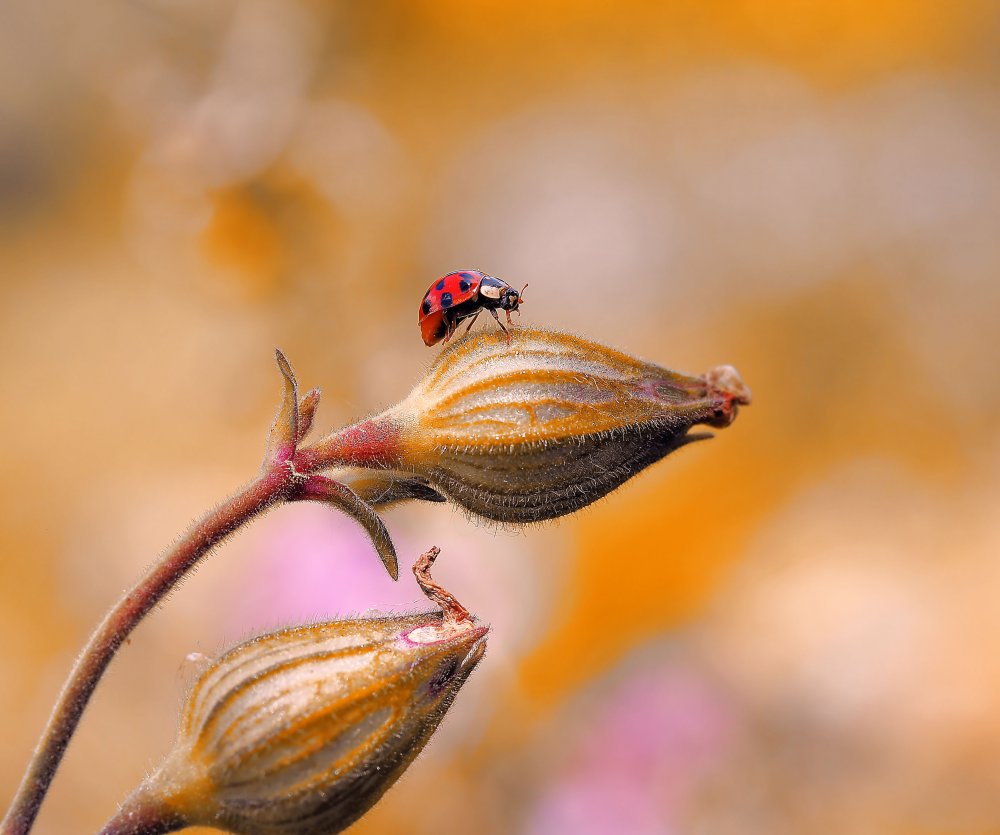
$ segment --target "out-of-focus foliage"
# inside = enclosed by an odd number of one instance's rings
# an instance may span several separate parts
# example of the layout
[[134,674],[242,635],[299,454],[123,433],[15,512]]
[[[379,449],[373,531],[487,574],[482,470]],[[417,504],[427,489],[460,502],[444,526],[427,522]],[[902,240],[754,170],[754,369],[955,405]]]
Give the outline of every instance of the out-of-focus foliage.
[[[517,536],[472,526],[448,505],[416,503],[385,514],[402,559],[441,544],[440,579],[494,626],[490,655],[416,767],[358,827],[357,832],[508,832],[983,833],[1000,829],[1000,670],[996,662],[1000,374],[1000,284],[1000,110],[996,4],[889,0],[597,3],[321,2],[181,0],[102,4],[17,0],[0,8],[0,416],[6,443],[0,451],[0,724],[7,754],[0,763],[0,796],[10,797],[71,658],[108,603],[190,519],[250,475],[274,397],[270,349],[284,348],[305,386],[323,387],[322,429],[397,402],[437,355],[420,343],[415,309],[432,276],[474,266],[529,288],[521,320],[572,331],[687,372],[734,362],[754,391],[755,403],[733,430],[681,452],[576,517]],[[280,509],[223,549],[135,637],[98,692],[39,819],[38,833],[93,831],[170,742],[189,651],[211,653],[251,630],[371,608],[416,606],[411,589],[392,585],[351,522],[308,506]]]

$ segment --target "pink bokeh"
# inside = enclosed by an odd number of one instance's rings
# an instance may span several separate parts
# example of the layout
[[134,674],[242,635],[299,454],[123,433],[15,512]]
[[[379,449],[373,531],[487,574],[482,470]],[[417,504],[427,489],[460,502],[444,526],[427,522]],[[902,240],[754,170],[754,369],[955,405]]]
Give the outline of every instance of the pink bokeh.
[[569,832],[579,835],[663,835],[679,831],[677,822],[685,800],[699,780],[729,750],[734,734],[734,718],[724,696],[692,671],[664,668],[642,669],[618,685],[574,723],[588,730],[532,814],[525,831],[534,834]]
[[333,619],[370,612],[389,612],[431,608],[414,583],[407,581],[408,567],[406,558],[400,558],[401,582],[395,583],[390,579],[365,533],[351,520],[342,514],[318,505],[301,505],[284,509],[270,518],[266,526],[261,526],[246,558],[232,600],[227,603],[229,634],[247,634],[288,624]]

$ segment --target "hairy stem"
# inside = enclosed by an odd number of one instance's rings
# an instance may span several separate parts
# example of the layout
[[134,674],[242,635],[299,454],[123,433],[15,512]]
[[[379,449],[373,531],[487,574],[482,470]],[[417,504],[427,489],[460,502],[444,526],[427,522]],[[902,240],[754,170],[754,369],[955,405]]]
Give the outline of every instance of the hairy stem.
[[78,658],[58,699],[10,809],[3,822],[2,835],[22,835],[29,832],[69,742],[99,681],[118,649],[143,618],[210,549],[235,530],[283,498],[294,484],[293,470],[287,464],[269,471],[205,516],[117,602],[94,632]]
[[[14,799],[0,827],[0,835],[26,835],[31,828],[71,738],[98,683],[119,648],[147,613],[220,541],[276,503],[302,498],[324,501],[346,511],[361,522],[370,535],[392,579],[397,577],[396,556],[387,532],[372,508],[344,485],[314,475],[309,490],[305,489],[307,474],[343,463],[384,469],[394,450],[396,427],[367,420],[334,433],[312,448],[298,450],[298,445],[312,425],[320,391],[313,389],[300,402],[295,374],[281,351],[275,352],[284,387],[284,396],[271,430],[260,476],[198,521],[109,611],[78,657],[51,714]],[[171,831],[150,828],[149,832]]]

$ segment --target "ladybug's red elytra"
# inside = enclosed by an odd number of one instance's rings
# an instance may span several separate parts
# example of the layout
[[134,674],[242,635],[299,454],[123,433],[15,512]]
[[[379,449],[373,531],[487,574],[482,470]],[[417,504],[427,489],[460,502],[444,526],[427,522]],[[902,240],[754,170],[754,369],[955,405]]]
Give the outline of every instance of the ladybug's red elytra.
[[505,310],[507,323],[512,325],[510,313],[517,310],[523,299],[522,295],[527,285],[519,293],[503,280],[476,270],[463,270],[449,273],[436,281],[425,294],[419,308],[419,323],[423,340],[427,346],[431,346],[442,340],[446,343],[450,340],[460,322],[471,317],[469,328],[483,310],[488,310],[506,335],[508,344],[511,336],[498,317],[497,309]]

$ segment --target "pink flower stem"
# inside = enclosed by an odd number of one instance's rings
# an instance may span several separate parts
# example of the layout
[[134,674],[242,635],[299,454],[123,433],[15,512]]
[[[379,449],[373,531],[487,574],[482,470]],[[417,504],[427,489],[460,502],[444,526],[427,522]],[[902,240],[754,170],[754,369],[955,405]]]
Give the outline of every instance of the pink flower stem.
[[23,835],[29,832],[69,742],[99,681],[118,649],[144,617],[208,551],[239,527],[279,501],[293,484],[291,467],[286,464],[281,472],[268,472],[205,516],[117,602],[94,632],[77,660],[59,697],[2,827],[3,835]]
[[[0,835],[25,835],[30,831],[70,740],[97,685],[114,656],[138,624],[213,547],[249,521],[276,504],[293,500],[323,498],[303,493],[308,473],[343,464],[384,468],[386,451],[394,433],[383,425],[367,421],[346,428],[305,450],[295,449],[311,423],[319,395],[315,389],[299,402],[295,378],[285,358],[278,352],[278,363],[285,380],[285,396],[272,430],[262,475],[200,519],[111,609],[81,652],[60,694],[18,790],[0,828]],[[377,524],[340,494],[332,481],[326,488],[339,497],[339,507],[359,519],[371,531]],[[376,544],[381,554],[392,547],[380,541]]]

